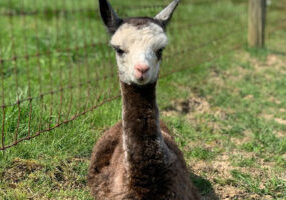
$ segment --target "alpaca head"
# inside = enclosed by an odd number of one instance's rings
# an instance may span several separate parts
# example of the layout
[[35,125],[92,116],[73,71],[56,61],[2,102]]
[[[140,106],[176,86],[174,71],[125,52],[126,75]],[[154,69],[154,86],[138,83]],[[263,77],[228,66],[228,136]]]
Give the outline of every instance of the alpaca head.
[[116,57],[119,73],[120,80],[128,84],[144,85],[146,84],[155,82],[158,78],[159,68],[162,57],[162,53],[168,41],[165,31],[166,26],[170,20],[174,11],[178,4],[179,0],[175,0],[153,18],[145,17],[138,17],[123,19],[119,18],[110,5],[106,0],[99,0],[101,17],[109,32],[112,35],[110,43],[116,52]]

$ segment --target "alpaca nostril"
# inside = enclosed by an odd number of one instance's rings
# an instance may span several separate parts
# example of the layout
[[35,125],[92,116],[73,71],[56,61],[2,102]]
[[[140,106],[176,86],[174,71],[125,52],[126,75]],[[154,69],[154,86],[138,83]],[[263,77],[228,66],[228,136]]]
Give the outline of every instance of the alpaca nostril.
[[136,70],[142,73],[146,73],[150,68],[148,65],[135,65],[134,69],[135,67],[135,71]]

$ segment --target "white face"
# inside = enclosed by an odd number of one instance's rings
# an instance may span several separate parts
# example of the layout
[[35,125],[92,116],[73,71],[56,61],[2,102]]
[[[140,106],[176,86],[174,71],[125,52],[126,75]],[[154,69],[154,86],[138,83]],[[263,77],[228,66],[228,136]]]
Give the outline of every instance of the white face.
[[134,83],[138,85],[143,85],[154,82],[157,80],[161,58],[162,50],[167,44],[167,37],[162,27],[154,23],[150,23],[145,26],[139,27],[126,23],[120,26],[118,30],[114,34],[111,39],[111,44],[117,52],[116,57],[119,70],[119,74],[120,80],[128,84]]

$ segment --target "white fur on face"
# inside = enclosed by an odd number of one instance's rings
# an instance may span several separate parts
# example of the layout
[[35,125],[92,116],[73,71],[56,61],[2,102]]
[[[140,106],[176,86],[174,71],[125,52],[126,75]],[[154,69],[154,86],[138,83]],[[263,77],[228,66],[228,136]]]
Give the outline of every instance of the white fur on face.
[[[120,80],[128,84],[134,83],[140,85],[151,83],[156,81],[158,76],[160,63],[160,59],[156,56],[156,52],[160,49],[164,48],[167,44],[168,40],[166,35],[163,29],[159,25],[150,22],[148,25],[139,28],[130,24],[125,23],[116,31],[111,40],[111,45],[121,49],[125,52],[122,56],[117,54],[116,58],[119,69],[119,74]],[[146,65],[150,67],[149,71],[146,73],[146,77],[141,81],[137,80],[135,76],[135,72],[134,65]]]

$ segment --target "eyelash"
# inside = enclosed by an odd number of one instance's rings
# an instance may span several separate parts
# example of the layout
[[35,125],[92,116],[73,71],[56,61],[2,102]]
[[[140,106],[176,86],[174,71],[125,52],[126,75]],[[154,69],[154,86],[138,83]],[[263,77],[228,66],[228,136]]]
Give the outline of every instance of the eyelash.
[[126,53],[125,51],[117,47],[114,47],[114,48],[118,55],[122,56],[125,52]]
[[[114,47],[115,50],[119,56],[121,56],[126,53],[125,51],[117,47]],[[164,48],[161,48],[157,50],[156,53],[157,58],[159,59],[163,56],[162,55]]]
[[156,51],[156,55],[159,60],[162,56],[162,55],[164,48],[160,48],[160,49]]

